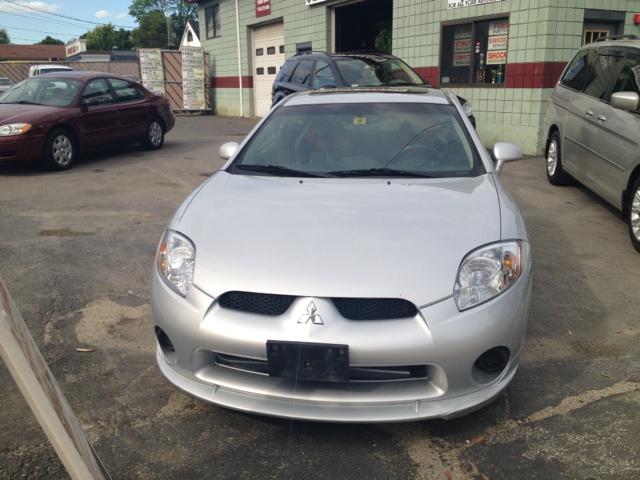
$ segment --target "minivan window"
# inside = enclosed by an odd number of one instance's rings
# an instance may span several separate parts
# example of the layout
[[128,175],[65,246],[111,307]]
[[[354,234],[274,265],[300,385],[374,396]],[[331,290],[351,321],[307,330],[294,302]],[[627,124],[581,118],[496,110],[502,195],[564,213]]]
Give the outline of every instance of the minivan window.
[[631,50],[626,58],[625,63],[620,74],[617,79],[612,90],[612,94],[618,92],[629,91],[634,92],[640,95],[640,51]]
[[578,53],[567,69],[564,76],[561,81],[561,84],[565,87],[580,91],[585,82],[586,77],[588,73],[587,55],[588,51],[586,50]]
[[624,57],[611,55],[599,54],[594,50],[589,50],[587,56],[587,60],[589,71],[582,90],[585,94],[598,99],[604,100],[609,85],[612,79],[618,70],[621,61],[623,61]]

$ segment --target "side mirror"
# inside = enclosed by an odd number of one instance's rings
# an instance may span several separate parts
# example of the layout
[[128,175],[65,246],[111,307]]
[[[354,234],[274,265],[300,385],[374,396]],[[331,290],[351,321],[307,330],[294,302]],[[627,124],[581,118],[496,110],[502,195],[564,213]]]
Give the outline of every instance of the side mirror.
[[617,92],[612,94],[611,99],[611,106],[618,109],[628,111],[633,111],[637,110],[640,99],[639,95],[637,93],[629,91],[623,92]]
[[96,98],[90,98],[82,101],[82,106],[95,106],[99,105],[99,100]]
[[495,144],[494,145],[491,154],[495,167],[497,173],[500,174],[505,162],[520,160],[523,155],[522,150],[516,145],[509,143],[500,142]]
[[219,150],[218,154],[221,159],[227,160],[236,153],[239,146],[238,142],[229,142],[222,145]]

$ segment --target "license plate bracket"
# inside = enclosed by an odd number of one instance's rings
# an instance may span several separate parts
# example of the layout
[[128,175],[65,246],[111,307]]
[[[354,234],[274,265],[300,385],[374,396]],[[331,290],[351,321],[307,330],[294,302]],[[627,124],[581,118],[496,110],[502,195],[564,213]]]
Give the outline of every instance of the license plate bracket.
[[349,381],[349,354],[347,345],[313,343],[267,340],[267,352],[269,372],[269,376],[309,381],[336,382],[344,383]]

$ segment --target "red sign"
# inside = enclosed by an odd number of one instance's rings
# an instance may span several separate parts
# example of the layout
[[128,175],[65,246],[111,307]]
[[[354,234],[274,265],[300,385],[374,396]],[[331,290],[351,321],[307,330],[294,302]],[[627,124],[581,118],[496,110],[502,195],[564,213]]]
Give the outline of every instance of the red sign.
[[489,51],[487,54],[487,65],[500,64],[506,64],[507,58],[507,50],[501,51]]
[[454,41],[454,53],[459,53],[470,52],[471,50],[472,44],[472,40],[470,39],[465,39],[461,40],[458,40]]
[[255,0],[256,17],[260,17],[267,16],[271,14],[271,11],[270,0]]

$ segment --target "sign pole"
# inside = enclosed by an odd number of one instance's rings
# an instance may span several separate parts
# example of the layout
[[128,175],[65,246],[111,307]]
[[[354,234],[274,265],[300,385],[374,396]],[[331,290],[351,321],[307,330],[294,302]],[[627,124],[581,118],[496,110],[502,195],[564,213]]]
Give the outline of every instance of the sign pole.
[[0,355],[7,366],[17,385],[70,475],[75,480],[110,480],[109,475],[91,446],[76,416],[67,401],[9,294],[0,277]]

